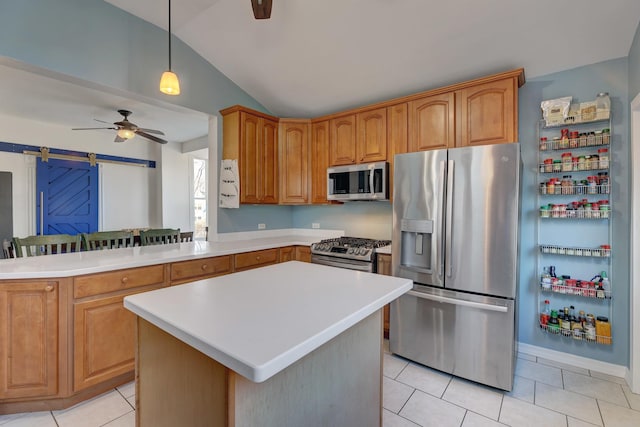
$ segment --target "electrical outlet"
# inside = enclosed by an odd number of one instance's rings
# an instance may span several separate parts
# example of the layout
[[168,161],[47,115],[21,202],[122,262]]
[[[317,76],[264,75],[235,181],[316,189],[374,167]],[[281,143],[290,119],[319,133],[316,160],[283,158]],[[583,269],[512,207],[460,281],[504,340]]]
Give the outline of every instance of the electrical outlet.
[[266,224],[262,223],[259,223],[258,225],[258,229],[262,230],[266,228]]
[[312,229],[318,229],[320,228],[320,224],[318,223],[312,223]]

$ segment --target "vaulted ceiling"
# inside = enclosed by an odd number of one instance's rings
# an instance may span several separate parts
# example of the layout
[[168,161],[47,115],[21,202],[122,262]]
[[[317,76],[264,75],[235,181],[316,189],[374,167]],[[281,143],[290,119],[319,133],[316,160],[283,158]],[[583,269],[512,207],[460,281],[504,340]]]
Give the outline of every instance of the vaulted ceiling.
[[[640,0],[560,0],[485,0],[481,1],[403,0],[273,0],[271,19],[254,20],[250,0],[172,0],[172,32],[277,116],[311,117],[510,69],[524,67],[528,78],[628,55],[640,17]],[[166,30],[168,21],[167,2],[155,0],[104,0]],[[172,67],[179,73],[181,64],[175,62]]]

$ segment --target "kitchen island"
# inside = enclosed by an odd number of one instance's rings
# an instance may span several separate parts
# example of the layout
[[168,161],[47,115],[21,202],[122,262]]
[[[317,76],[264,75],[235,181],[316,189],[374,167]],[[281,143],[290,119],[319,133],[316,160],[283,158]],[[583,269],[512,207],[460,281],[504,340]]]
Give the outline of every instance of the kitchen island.
[[137,426],[201,426],[290,426],[313,425],[381,426],[382,391],[382,325],[381,308],[411,289],[413,283],[409,280],[293,261],[126,297],[124,306],[138,315],[136,374]]

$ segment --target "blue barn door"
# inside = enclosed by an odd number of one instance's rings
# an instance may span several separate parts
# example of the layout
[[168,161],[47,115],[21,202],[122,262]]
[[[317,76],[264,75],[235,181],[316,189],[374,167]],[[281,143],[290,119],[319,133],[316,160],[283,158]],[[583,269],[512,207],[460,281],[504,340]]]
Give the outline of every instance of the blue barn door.
[[55,159],[50,159],[44,163],[41,158],[37,158],[36,179],[37,234],[67,234],[90,233],[98,230],[98,167],[85,162]]

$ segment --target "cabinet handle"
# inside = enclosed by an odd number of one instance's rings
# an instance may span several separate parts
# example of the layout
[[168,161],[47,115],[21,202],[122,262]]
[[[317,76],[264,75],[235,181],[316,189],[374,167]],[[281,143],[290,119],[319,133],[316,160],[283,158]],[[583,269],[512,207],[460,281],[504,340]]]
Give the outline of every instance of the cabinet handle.
[[207,264],[203,264],[201,267],[201,268],[203,271],[208,269],[208,265]]
[[260,256],[256,256],[256,260],[260,260],[261,259]]
[[121,280],[121,282],[124,286],[128,281],[128,277],[124,276],[126,277],[122,277]]
[[45,292],[49,292],[53,291],[54,287],[53,285],[47,285],[44,289]]

